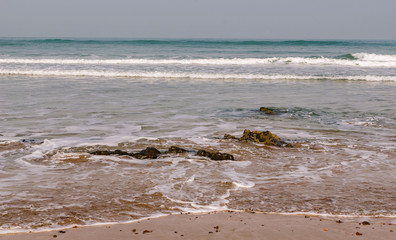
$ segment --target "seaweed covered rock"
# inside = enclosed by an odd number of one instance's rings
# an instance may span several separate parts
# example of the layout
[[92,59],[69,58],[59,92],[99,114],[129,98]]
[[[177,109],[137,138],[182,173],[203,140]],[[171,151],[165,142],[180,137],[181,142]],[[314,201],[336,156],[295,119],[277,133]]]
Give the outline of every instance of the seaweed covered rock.
[[229,134],[225,134],[224,137],[224,139],[238,139],[234,136]]
[[154,159],[158,158],[158,156],[162,153],[159,150],[153,147],[147,147],[147,148],[137,153],[134,153],[130,155],[132,156],[139,159]]
[[265,144],[266,145],[278,146],[282,146],[287,145],[284,141],[281,141],[281,140],[277,135],[273,134],[269,131],[251,131],[247,129],[245,129],[243,135],[239,140],[242,141],[247,141]]
[[188,151],[184,149],[176,146],[171,146],[166,153],[177,153],[175,154],[180,153],[184,153]]
[[275,115],[275,112],[272,112],[274,111],[266,107],[262,107],[259,109],[262,113],[263,112],[268,115]]
[[215,152],[211,152],[204,150],[199,150],[197,153],[198,156],[208,157],[209,158],[216,161],[229,160],[234,160],[234,159],[233,155],[225,153]]
[[131,154],[127,152],[120,150],[111,151],[107,150],[98,150],[96,151],[90,152],[90,154],[95,155],[126,155],[131,156]]

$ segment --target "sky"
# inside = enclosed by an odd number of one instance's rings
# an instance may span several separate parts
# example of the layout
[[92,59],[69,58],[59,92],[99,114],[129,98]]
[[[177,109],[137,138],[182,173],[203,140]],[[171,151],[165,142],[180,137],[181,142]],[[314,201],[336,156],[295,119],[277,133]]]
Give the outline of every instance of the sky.
[[207,38],[262,39],[388,39],[396,40],[396,0],[238,0],[104,0],[0,0],[0,37],[32,37],[107,38]]

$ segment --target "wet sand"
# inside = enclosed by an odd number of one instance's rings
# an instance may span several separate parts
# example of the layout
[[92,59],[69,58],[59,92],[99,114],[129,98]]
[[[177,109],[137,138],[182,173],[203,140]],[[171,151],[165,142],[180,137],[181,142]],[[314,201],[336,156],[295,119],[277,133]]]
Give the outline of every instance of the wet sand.
[[71,228],[47,232],[8,234],[0,235],[0,240],[39,240],[52,239],[97,240],[152,239],[265,239],[343,239],[396,239],[396,226],[393,219],[381,218],[356,219],[344,218],[328,218],[299,215],[285,215],[239,212],[219,212],[206,214],[182,214],[144,220],[132,223]]

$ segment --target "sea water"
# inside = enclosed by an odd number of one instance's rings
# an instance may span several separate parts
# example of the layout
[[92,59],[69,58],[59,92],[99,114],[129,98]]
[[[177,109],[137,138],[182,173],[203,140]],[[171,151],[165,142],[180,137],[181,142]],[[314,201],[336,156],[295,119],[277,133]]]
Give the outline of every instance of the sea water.
[[[0,232],[38,230],[77,225],[130,221],[160,214],[225,210],[241,210],[283,213],[305,213],[327,215],[396,217],[396,41],[384,41],[186,40],[64,39],[0,39]],[[290,148],[269,146],[223,138],[225,133],[240,137],[245,129],[271,132],[294,146]],[[130,156],[89,154],[96,150],[117,150],[137,152],[148,147],[155,147],[164,153],[171,146],[178,146],[189,151],[181,154],[163,154],[157,159],[137,159]],[[201,149],[232,154],[236,161],[214,161],[196,154]],[[277,114],[269,116],[258,110],[263,106],[271,109]]]

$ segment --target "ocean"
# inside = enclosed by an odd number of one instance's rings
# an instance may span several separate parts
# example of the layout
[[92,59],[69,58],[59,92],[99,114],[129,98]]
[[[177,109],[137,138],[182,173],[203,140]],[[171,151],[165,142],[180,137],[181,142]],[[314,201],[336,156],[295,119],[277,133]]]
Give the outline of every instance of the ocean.
[[[396,41],[329,41],[174,39],[145,40],[123,39],[48,39],[2,38],[0,42],[0,233],[54,229],[68,226],[123,222],[174,213],[232,210],[295,214],[301,213],[327,216],[396,217]],[[245,129],[271,132],[294,147],[273,146],[224,138],[225,133],[240,137]],[[156,159],[141,159],[118,152],[135,153],[152,146],[162,152]],[[216,161],[196,153],[201,149],[232,154],[235,160]],[[183,153],[166,153],[172,145],[188,150]],[[269,115],[260,111],[260,107],[267,107],[276,114]],[[93,154],[99,151],[108,151],[106,155]]]

